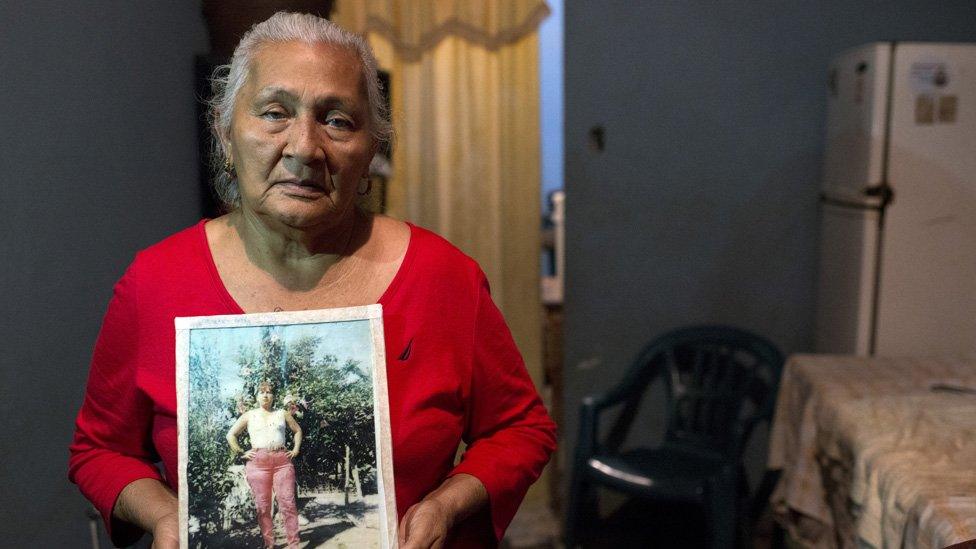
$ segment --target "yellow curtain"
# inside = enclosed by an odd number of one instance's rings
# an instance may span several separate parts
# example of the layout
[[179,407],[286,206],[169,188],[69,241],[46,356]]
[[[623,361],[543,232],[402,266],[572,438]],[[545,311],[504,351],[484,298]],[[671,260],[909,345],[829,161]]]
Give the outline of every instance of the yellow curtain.
[[[392,215],[430,229],[443,236],[479,262],[491,283],[493,297],[505,316],[531,376],[542,387],[542,311],[539,286],[540,220],[540,155],[538,49],[536,27],[550,12],[543,0],[339,0],[332,19],[345,28],[366,35],[376,53],[380,66],[391,73],[391,115],[397,136],[393,154],[393,174],[387,186],[387,211]],[[549,480],[546,474],[528,493],[526,501],[546,507]]]
[[542,328],[539,289],[539,233],[540,197],[538,44],[535,29],[549,12],[544,0],[351,0],[337,3],[333,19],[343,27],[366,35],[375,49],[380,65],[391,73],[391,102],[396,141],[393,156],[393,175],[388,185],[387,212],[435,231],[476,259],[487,273],[495,299],[510,325],[515,339],[537,384],[541,381]]

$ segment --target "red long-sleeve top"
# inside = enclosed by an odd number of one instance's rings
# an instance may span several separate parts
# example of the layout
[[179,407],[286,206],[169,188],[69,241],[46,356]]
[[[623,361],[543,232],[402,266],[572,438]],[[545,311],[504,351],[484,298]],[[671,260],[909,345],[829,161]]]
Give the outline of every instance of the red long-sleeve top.
[[[442,238],[412,225],[410,240],[401,268],[382,297],[396,496],[398,518],[450,475],[464,473],[478,477],[489,493],[490,513],[473,517],[455,529],[453,546],[493,546],[501,538],[530,484],[536,480],[555,447],[555,426],[544,408],[500,312],[490,298],[488,284],[478,265]],[[69,477],[99,510],[115,543],[132,543],[142,532],[110,517],[117,498],[124,486],[142,477],[163,480],[175,491],[178,485],[175,373],[175,317],[243,314],[219,278],[201,222],[139,253],[116,285],[94,351],[84,402],[78,415],[74,440],[70,447]],[[462,440],[468,445],[460,463],[454,466],[455,451]],[[162,461],[162,474],[154,463]]]

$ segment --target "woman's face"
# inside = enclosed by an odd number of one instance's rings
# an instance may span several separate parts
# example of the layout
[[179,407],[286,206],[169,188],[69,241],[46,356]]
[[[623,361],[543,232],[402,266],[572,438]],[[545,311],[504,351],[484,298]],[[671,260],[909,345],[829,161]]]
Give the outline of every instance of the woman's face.
[[333,223],[352,210],[359,181],[366,173],[376,147],[371,134],[368,100],[360,63],[355,53],[327,45],[287,42],[266,44],[257,51],[246,83],[240,92],[232,116],[231,129],[224,142],[237,174],[242,207],[253,213],[270,216],[290,227],[301,228]]
[[257,390],[256,396],[256,400],[259,406],[266,407],[264,406],[269,406],[273,403],[274,395],[273,390],[263,387]]

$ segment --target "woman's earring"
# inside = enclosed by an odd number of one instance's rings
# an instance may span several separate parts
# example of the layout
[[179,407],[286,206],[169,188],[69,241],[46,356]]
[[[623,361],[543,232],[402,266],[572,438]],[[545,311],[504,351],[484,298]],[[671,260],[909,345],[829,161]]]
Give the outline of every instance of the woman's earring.
[[229,158],[225,158],[222,168],[225,173],[232,178],[236,177],[236,172],[234,167]]
[[[372,181],[369,176],[365,176],[360,180],[360,184],[357,189],[357,195],[364,196],[370,193],[372,185]],[[365,185],[361,184],[365,181]]]

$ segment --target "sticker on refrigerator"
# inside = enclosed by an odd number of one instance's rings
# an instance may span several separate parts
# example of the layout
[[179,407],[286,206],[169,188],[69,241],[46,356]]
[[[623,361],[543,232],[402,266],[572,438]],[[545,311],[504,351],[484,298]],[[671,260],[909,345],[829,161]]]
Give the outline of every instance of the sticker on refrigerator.
[[955,95],[942,95],[938,101],[938,123],[955,123],[956,121],[958,102],[958,97]]
[[910,78],[912,89],[917,92],[931,92],[942,89],[948,85],[950,81],[950,75],[946,64],[941,62],[916,62],[911,65]]
[[925,94],[921,94],[916,97],[915,104],[915,125],[930,125],[934,123],[935,119],[935,102],[932,95]]

